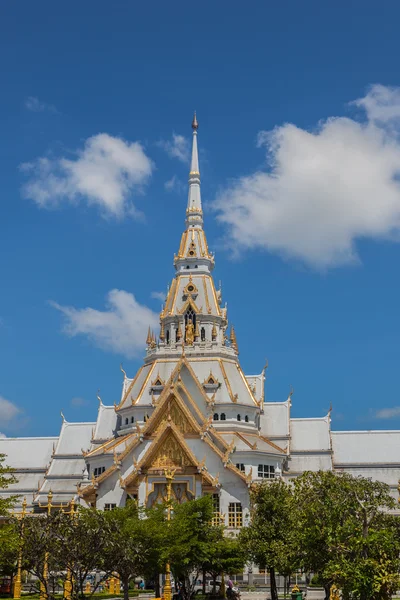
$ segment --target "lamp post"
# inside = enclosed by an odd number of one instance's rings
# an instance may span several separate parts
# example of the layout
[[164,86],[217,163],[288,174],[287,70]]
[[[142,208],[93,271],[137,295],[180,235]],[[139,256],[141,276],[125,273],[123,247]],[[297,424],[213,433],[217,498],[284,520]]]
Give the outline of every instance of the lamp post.
[[[165,469],[164,472],[167,483],[167,521],[169,522],[171,519],[171,504],[170,506],[171,498],[172,482],[174,478],[175,473],[175,469]],[[170,564],[169,561],[166,565],[166,572],[164,590],[164,600],[171,600],[172,594],[171,577]]]
[[16,600],[21,598],[21,589],[22,585],[21,583],[22,561],[22,545],[24,526],[24,522],[26,514],[26,509],[27,505],[26,496],[22,503],[22,512],[20,516],[16,517],[21,520],[20,539],[20,545],[18,554],[17,567],[17,572],[14,584],[13,594],[13,598]]
[[[43,579],[45,583],[40,582],[40,595],[39,593],[40,600],[47,600],[48,596],[47,592],[48,570],[48,563],[49,553],[47,550],[45,553],[45,557],[43,569]],[[51,513],[51,510],[55,505],[52,504],[53,495],[50,489],[47,496],[47,504],[43,505],[39,504],[40,507],[47,508],[47,516],[49,517]]]

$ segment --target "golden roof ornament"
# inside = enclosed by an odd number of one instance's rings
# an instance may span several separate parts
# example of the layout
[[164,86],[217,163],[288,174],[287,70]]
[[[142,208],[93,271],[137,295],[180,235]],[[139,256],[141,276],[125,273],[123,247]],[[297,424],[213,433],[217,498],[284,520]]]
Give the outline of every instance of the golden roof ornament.
[[192,122],[192,129],[197,131],[198,127],[198,123],[196,113],[196,111],[194,111],[194,116]]
[[237,354],[239,354],[238,349],[236,334],[234,328],[232,324],[231,328],[230,337],[231,346]]
[[150,327],[149,325],[148,332],[146,340],[146,345],[150,345],[152,340]]

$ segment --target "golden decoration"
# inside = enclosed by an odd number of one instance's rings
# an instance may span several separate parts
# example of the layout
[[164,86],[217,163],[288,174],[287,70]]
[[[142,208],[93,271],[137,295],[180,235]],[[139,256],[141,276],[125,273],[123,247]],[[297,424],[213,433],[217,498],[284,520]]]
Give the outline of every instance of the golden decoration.
[[210,385],[219,384],[219,383],[218,379],[214,376],[211,369],[210,368],[210,373],[208,377],[203,381],[203,385],[207,385],[208,384]]
[[194,327],[193,323],[191,319],[188,319],[187,326],[186,324],[185,340],[187,345],[193,345],[194,341]]
[[181,340],[182,336],[181,324],[182,323],[178,322],[178,328],[176,334],[177,341]]
[[215,341],[217,337],[217,331],[215,323],[214,322],[212,329],[212,340]]
[[233,325],[231,327],[230,338],[231,346],[238,355],[239,355],[237,342],[236,335]]
[[192,241],[189,245],[188,251],[187,252],[187,256],[190,257],[195,257],[197,254],[197,250],[194,241]]
[[183,451],[181,446],[173,436],[169,436],[159,450],[152,463],[152,467],[161,468],[171,467],[176,468],[181,468],[192,465]]
[[205,276],[203,276],[203,285],[205,298],[207,310],[208,314],[211,314],[211,307],[209,301],[207,289],[207,286]]
[[190,276],[188,284],[187,284],[183,290],[183,295],[186,296],[190,296],[195,295],[198,293],[198,289],[192,280],[192,276]]
[[150,327],[149,325],[148,332],[146,340],[146,345],[148,345],[148,347],[151,343],[152,339]]

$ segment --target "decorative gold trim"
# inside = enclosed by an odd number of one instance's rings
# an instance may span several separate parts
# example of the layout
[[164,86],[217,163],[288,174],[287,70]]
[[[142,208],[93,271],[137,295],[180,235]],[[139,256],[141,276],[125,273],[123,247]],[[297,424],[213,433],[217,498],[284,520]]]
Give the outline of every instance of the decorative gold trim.
[[145,365],[142,365],[139,369],[136,375],[130,384],[123,398],[117,406],[116,406],[115,410],[117,411],[122,407],[132,390],[139,376]]
[[164,311],[164,316],[168,315],[170,308],[169,310],[170,302],[172,305],[172,301],[175,291],[175,289],[177,285],[177,281],[174,277],[172,284],[168,292],[168,295],[165,304]]
[[[182,295],[191,296],[195,294],[198,294],[198,289],[194,282],[193,281],[191,276],[190,275],[189,281],[185,287],[184,287]],[[190,286],[194,288],[191,290],[188,289]]]
[[235,363],[237,364],[237,368],[244,383],[253,401],[256,406],[259,406],[259,404],[255,398],[252,392],[248,382],[241,368],[239,363]]
[[213,374],[211,369],[210,368],[210,373],[208,377],[203,381],[203,385],[208,384],[213,384],[218,385],[219,383],[218,379]]
[[204,292],[205,296],[205,300],[208,314],[211,314],[211,307],[209,301],[207,289],[206,280],[205,275],[202,276]]
[[217,311],[220,317],[221,316],[222,316],[221,308],[220,307],[217,299],[216,292],[213,279],[211,278],[213,277],[208,277],[209,281],[210,281],[210,285],[214,300]]
[[226,373],[225,368],[221,359],[218,359],[219,361],[220,366],[228,392],[229,395],[233,403],[237,403],[237,395],[235,396],[232,391],[231,386]]
[[177,313],[180,314],[184,314],[190,305],[196,314],[202,313],[201,312],[201,308],[199,309],[194,301],[190,296],[180,310],[178,308]]
[[149,371],[146,376],[140,390],[138,395],[137,396],[136,400],[132,399],[132,405],[133,405],[137,404],[140,399],[143,392],[156,365],[156,362],[155,362],[150,366]]

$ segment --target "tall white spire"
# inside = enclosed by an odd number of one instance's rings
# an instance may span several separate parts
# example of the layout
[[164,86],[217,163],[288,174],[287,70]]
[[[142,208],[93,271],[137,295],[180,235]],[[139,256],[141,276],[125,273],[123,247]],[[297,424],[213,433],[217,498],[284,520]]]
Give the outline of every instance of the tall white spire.
[[186,215],[186,223],[188,227],[202,227],[203,222],[202,211],[200,185],[200,176],[198,156],[197,139],[198,121],[195,112],[192,123],[193,136],[191,164],[189,176],[189,180],[188,201]]

